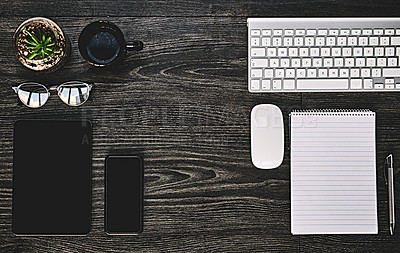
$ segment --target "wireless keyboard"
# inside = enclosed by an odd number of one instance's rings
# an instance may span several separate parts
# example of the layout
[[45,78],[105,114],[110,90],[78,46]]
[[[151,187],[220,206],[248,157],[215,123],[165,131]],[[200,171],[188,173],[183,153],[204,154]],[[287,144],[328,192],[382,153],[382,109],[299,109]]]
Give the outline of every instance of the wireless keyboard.
[[351,92],[400,91],[400,18],[248,18],[248,90],[253,93],[264,92]]

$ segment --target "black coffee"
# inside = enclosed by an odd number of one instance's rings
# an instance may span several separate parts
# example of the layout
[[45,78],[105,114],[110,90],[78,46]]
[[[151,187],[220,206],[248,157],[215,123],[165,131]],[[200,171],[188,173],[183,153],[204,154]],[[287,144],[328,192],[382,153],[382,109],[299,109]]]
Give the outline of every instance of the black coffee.
[[120,46],[117,40],[114,35],[107,31],[103,31],[95,34],[89,41],[86,47],[88,56],[95,62],[99,64],[107,64],[113,61],[118,55],[120,50]]

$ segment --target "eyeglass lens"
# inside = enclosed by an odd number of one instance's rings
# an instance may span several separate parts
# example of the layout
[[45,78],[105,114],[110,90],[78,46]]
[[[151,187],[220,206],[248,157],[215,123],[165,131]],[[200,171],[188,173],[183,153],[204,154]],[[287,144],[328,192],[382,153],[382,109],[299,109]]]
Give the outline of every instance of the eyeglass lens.
[[32,83],[28,83],[21,85],[18,90],[18,95],[21,101],[26,105],[33,108],[36,108],[40,107],[46,103],[48,99],[49,95],[48,91],[46,87],[40,84]]
[[61,85],[57,88],[60,99],[65,103],[71,106],[78,106],[84,103],[88,99],[89,95],[89,85],[85,84],[86,83],[74,82],[70,82]]

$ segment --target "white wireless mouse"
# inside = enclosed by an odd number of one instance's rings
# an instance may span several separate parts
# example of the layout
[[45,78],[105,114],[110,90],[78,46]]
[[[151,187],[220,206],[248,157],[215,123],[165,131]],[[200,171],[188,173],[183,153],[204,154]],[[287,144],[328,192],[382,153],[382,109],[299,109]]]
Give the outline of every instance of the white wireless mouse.
[[269,104],[261,104],[254,107],[251,112],[251,156],[253,165],[260,169],[272,169],[281,165],[284,155],[284,129],[283,116],[280,108],[275,105]]

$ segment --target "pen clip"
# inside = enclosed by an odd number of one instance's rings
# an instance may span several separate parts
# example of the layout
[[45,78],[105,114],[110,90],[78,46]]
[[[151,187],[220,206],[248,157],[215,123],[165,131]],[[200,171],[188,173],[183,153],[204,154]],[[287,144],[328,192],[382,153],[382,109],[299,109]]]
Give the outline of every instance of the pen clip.
[[384,170],[384,174],[385,182],[386,186],[388,183],[388,179],[386,173],[387,169],[388,171],[389,166],[393,166],[392,163],[392,154],[389,154],[385,159]]

